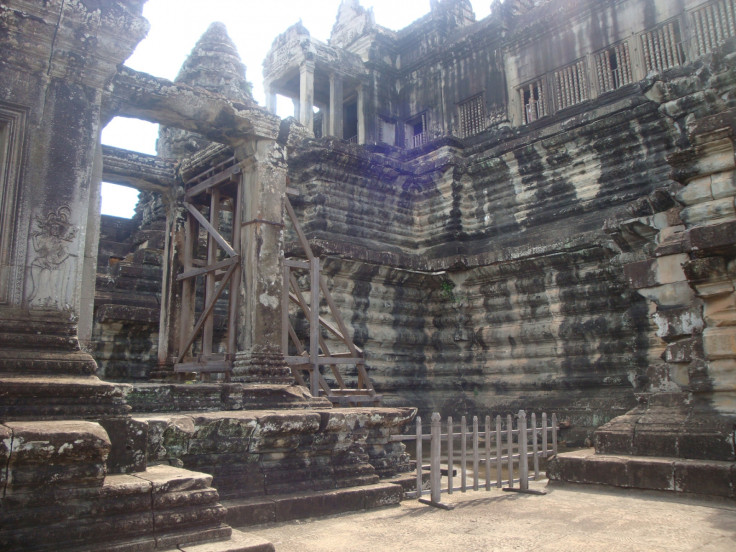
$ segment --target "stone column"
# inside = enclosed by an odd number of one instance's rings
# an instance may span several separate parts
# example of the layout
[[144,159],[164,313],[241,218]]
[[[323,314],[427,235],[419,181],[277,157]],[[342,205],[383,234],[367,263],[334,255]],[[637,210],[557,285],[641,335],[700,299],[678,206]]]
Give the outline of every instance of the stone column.
[[299,121],[301,117],[301,109],[300,100],[292,97],[292,101],[294,110],[294,118]]
[[364,87],[362,84],[358,86],[357,93],[357,103],[358,135],[358,144],[365,144],[366,137],[365,114],[365,96]]
[[281,303],[284,236],[283,213],[283,200],[285,196],[287,169],[282,148],[273,140],[262,139],[250,141],[236,151],[237,158],[242,160],[243,176],[242,180],[243,192],[241,246],[242,287],[239,301],[238,348],[233,369],[233,380],[254,383],[292,383],[292,377],[281,350]]
[[311,131],[313,131],[313,126],[314,114],[313,110],[314,100],[314,76],[315,66],[314,62],[306,61],[300,67],[300,102],[301,106],[299,120],[301,124]]
[[332,73],[330,76],[330,92],[329,121],[328,134],[337,138],[343,138],[343,107],[344,99],[342,78]]
[[173,375],[173,365],[175,361],[175,356],[178,352],[180,328],[178,323],[180,316],[182,300],[181,285],[176,279],[181,270],[181,249],[184,244],[186,213],[181,201],[177,196],[181,189],[171,191],[164,199],[166,206],[166,230],[161,292],[161,306],[159,322],[158,347],[158,363],[157,370],[150,375],[154,378],[162,379]]
[[81,296],[78,333],[81,345],[88,351],[91,345],[93,322],[97,267],[97,258],[100,235],[101,191],[103,165],[102,160],[102,147],[98,136],[98,140],[90,185],[90,196],[85,236],[84,257],[82,276]]
[[269,82],[264,84],[266,100],[266,107],[269,112],[275,114],[277,113],[277,101],[276,94],[273,89],[273,85]]

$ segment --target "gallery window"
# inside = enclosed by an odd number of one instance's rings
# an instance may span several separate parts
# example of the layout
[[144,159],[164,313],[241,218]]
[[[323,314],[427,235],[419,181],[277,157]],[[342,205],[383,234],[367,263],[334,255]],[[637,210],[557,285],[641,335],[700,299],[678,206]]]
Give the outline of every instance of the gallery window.
[[523,124],[529,124],[548,114],[546,103],[546,97],[543,79],[538,79],[518,89],[522,108],[522,114]]
[[736,35],[736,0],[718,0],[692,12],[690,22],[691,26],[694,31],[697,56],[703,55],[714,50],[728,39]]
[[485,109],[485,103],[483,94],[480,94],[462,102],[458,105],[459,111],[459,128],[461,137],[468,137],[479,133],[485,129],[485,120],[486,116]]
[[655,71],[663,71],[680,65],[684,62],[685,58],[682,46],[682,42],[679,23],[676,21],[672,21],[659,26],[651,31],[642,34],[641,39],[646,72]]
[[557,109],[563,109],[582,102],[589,98],[588,87],[588,83],[586,73],[585,62],[581,60],[568,66],[558,70],[553,73],[553,80],[555,88]]
[[633,82],[633,78],[628,43],[624,42],[595,55],[595,59],[596,73],[599,92],[603,93],[611,91]]

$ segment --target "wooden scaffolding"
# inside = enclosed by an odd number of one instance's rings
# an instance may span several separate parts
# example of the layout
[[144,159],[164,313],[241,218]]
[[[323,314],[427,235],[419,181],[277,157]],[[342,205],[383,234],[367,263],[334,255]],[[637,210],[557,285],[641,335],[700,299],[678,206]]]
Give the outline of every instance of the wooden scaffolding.
[[[238,303],[241,281],[241,215],[244,200],[241,169],[233,156],[214,165],[186,182],[183,203],[185,214],[183,241],[180,245],[181,272],[176,277],[181,293],[181,303],[177,313],[178,343],[174,367],[176,373],[195,373],[207,381],[212,373],[222,373],[229,382],[237,347]],[[304,253],[301,259],[285,259],[283,267],[282,309],[282,351],[297,383],[309,387],[314,396],[325,395],[336,405],[378,405],[380,400],[367,374],[363,352],[355,345],[328,289],[326,280],[320,271],[320,260],[314,254],[300,226],[290,201],[286,196],[285,204],[288,217]],[[296,305],[296,312],[301,311],[309,324],[309,337],[303,345],[290,318],[289,305]],[[311,290],[306,298],[295,275],[299,271],[308,271]],[[325,337],[329,332],[347,349],[342,352],[332,352]],[[351,366],[355,367],[356,387],[349,387],[343,372]],[[321,367],[329,367],[334,382],[332,386],[320,371]],[[320,314],[320,299],[326,302],[325,317]],[[297,354],[289,355],[290,342]]]
[[[307,375],[308,386],[314,396],[318,396],[321,390],[334,404],[347,405],[380,405],[381,396],[377,395],[366,370],[363,351],[354,344],[341,315],[329,291],[325,277],[321,272],[320,259],[315,256],[300,226],[291,202],[287,195],[285,202],[287,214],[304,254],[302,259],[289,258],[284,261],[283,272],[282,323],[284,330],[282,334],[282,350],[295,378],[300,385],[307,385],[303,375]],[[308,322],[309,330],[308,345],[304,345],[295,330],[290,318],[289,304],[296,305]],[[349,388],[340,370],[352,365],[357,369],[357,388]],[[322,333],[322,329],[336,338],[348,350],[343,352],[332,352]],[[295,276],[294,271],[307,271],[309,275],[308,301]],[[336,387],[332,387],[320,371],[323,366],[330,367]],[[334,324],[320,314],[320,296],[324,299],[327,309],[333,320]],[[295,347],[296,355],[289,355],[289,343]]]
[[[232,157],[208,169],[186,182],[183,202],[186,212],[183,246],[181,252],[182,271],[176,278],[181,284],[181,306],[179,312],[179,345],[174,368],[177,373],[193,372],[208,380],[211,373],[224,373],[228,382],[237,346],[238,295],[240,282],[240,222],[242,202],[241,169]],[[217,303],[222,298],[219,304],[226,303],[225,318],[226,331],[224,339],[215,342],[215,316]]]

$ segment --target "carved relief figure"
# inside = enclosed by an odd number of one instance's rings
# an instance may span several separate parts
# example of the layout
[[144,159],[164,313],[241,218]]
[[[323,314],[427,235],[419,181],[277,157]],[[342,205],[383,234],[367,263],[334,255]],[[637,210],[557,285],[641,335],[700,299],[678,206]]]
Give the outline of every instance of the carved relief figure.
[[48,212],[45,217],[36,217],[37,230],[31,234],[33,247],[36,253],[36,258],[31,262],[30,273],[31,288],[28,297],[29,306],[52,306],[67,302],[69,295],[67,288],[73,284],[71,276],[72,268],[69,258],[77,256],[69,252],[69,246],[77,235],[77,228],[70,222],[71,212],[69,206],[61,206],[55,211]]

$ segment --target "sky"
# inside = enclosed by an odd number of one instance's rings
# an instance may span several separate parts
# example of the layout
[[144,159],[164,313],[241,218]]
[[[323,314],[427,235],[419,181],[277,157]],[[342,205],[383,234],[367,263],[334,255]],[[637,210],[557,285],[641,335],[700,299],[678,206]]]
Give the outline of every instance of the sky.
[[[133,69],[171,80],[175,78],[182,64],[199,38],[213,21],[224,22],[247,68],[246,78],[253,84],[254,100],[265,106],[262,82],[262,62],[276,37],[300,19],[312,37],[327,42],[334,24],[340,0],[148,0],[143,12],[151,27],[148,34],[125,64]],[[155,143],[158,132],[158,125],[130,119],[116,118],[103,131],[101,143],[144,153],[155,154]],[[430,11],[430,0],[360,0],[362,7],[373,8],[376,24],[395,30],[401,29]],[[129,188],[103,183],[102,198],[102,214],[131,217],[137,200],[137,192]],[[470,0],[478,20],[490,14],[491,0]],[[290,115],[293,108],[291,101],[279,102],[278,111],[281,116]]]

